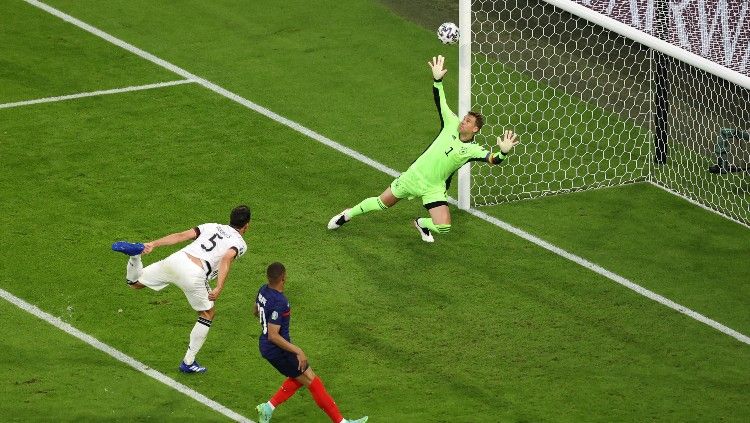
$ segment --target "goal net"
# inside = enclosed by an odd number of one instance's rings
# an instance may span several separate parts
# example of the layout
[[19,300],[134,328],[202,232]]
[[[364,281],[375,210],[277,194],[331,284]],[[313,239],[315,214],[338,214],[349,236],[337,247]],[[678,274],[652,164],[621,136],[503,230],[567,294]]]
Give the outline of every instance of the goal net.
[[[713,2],[686,0],[461,0],[471,5],[461,9],[462,55],[470,48],[470,84],[463,84],[461,96],[471,95],[464,104],[485,114],[486,124],[476,141],[492,148],[504,128],[518,132],[522,142],[503,166],[472,166],[469,184],[465,173],[460,174],[459,189],[467,190],[472,205],[479,206],[639,182],[650,182],[743,224],[750,225],[750,99],[750,62],[750,8],[744,0],[720,0]],[[581,17],[562,9],[566,4],[589,12]]]

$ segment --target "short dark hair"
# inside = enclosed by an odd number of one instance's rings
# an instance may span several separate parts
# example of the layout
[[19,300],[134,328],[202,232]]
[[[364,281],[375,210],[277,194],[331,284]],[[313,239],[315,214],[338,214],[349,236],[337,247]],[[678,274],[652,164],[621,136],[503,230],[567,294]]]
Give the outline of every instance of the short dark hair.
[[481,113],[473,111],[469,111],[467,115],[473,116],[475,119],[475,124],[480,131],[481,129],[484,124],[484,117]]
[[251,217],[251,212],[248,206],[244,205],[239,205],[232,210],[230,214],[230,225],[234,228],[239,229],[246,225],[250,221]]
[[285,268],[283,264],[279,262],[274,262],[267,267],[266,274],[268,282],[277,282],[282,276],[286,272]]

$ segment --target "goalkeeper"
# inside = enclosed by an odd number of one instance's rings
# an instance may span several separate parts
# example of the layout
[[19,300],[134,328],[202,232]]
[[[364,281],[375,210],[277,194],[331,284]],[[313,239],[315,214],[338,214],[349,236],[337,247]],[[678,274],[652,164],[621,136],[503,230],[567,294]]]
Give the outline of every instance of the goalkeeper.
[[444,58],[440,55],[428,62],[433,74],[433,92],[441,123],[441,132],[431,144],[411,165],[408,169],[392,182],[379,197],[371,197],[331,218],[328,224],[328,229],[337,229],[355,217],[368,212],[387,209],[402,199],[420,197],[425,208],[429,211],[430,217],[415,219],[413,223],[423,241],[434,242],[433,233],[446,234],[451,230],[451,218],[447,200],[447,191],[453,173],[469,161],[480,161],[495,165],[501,163],[517,143],[517,135],[506,129],[502,138],[498,137],[497,145],[501,151],[493,153],[473,142],[475,134],[482,128],[484,118],[480,113],[470,112],[461,120],[450,110],[445,99],[442,79],[447,71],[444,67]]

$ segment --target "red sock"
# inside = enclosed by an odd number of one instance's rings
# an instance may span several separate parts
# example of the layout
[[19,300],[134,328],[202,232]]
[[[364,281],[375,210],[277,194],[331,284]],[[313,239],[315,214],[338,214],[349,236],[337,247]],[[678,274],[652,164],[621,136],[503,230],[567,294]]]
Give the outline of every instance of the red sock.
[[332,422],[339,423],[343,420],[343,418],[335,402],[326,390],[320,378],[316,377],[311,383],[308,388],[317,405],[328,415]]
[[291,397],[302,385],[302,384],[293,378],[287,378],[277,392],[269,401],[274,407],[276,407]]

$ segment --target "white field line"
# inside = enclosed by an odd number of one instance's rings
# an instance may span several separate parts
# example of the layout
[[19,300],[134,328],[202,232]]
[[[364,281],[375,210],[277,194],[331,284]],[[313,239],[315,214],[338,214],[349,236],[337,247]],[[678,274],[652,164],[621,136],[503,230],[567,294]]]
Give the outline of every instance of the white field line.
[[583,258],[560,248],[544,240],[539,238],[485,213],[472,208],[467,212],[535,244],[582,266],[646,297],[701,322],[744,343],[750,345],[750,337],[717,322],[703,315],[636,284],[629,280]]
[[184,84],[194,82],[191,80],[179,80],[136,86],[131,86],[122,88],[79,93],[68,95],[42,98],[16,102],[0,104],[0,109],[4,109],[31,105],[45,103],[55,102],[88,97],[107,95],[129,92],[154,89],[159,88]]
[[176,381],[162,373],[153,369],[91,336],[79,330],[58,318],[19,298],[0,288],[0,297],[63,331],[141,372],[188,396],[235,421],[245,423],[254,423],[253,421],[233,411],[213,400]]
[[657,181],[649,180],[648,183],[671,194],[679,197],[705,210],[736,223],[745,227],[750,228],[750,225],[727,215],[721,213],[709,207],[694,200],[687,196],[669,188],[661,184]]
[[395,177],[399,173],[384,165],[327,138],[297,123],[275,113],[219,86],[134,46],[52,7],[37,0],[23,0],[28,3],[101,38],[174,73],[188,80],[193,81],[216,93],[232,100],[267,117],[291,128],[326,145]]
[[[394,177],[400,174],[397,171],[357,152],[248,100],[217,85],[138,48],[90,25],[36,0],[23,0],[28,3],[40,8],[74,25],[183,77],[194,81],[212,91],[276,121],[344,154]],[[473,208],[468,210],[469,213],[578,264],[590,270],[663,305],[688,316],[744,343],[750,345],[750,337],[743,334],[636,284],[587,260],[566,251],[522,230]]]

